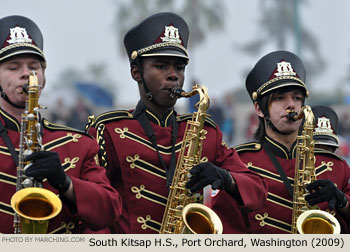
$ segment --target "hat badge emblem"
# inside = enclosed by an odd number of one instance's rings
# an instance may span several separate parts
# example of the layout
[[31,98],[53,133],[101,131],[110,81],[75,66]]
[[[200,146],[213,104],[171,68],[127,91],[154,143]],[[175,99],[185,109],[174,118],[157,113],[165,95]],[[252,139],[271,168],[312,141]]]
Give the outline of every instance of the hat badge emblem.
[[325,117],[320,117],[319,119],[318,117],[317,127],[315,129],[315,133],[324,134],[333,134],[333,131],[331,127],[330,119],[329,119]]
[[178,28],[175,27],[171,25],[169,26],[165,26],[164,37],[161,37],[161,40],[164,42],[170,42],[177,43],[181,44],[181,42],[179,34]]
[[293,69],[291,63],[284,61],[280,61],[282,62],[277,63],[277,73],[276,71],[275,76],[279,77],[282,76],[295,76],[296,74]]
[[30,39],[27,32],[25,28],[23,28],[16,26],[18,27],[12,28],[10,28],[10,39],[6,41],[10,44],[21,43],[32,43],[32,39]]

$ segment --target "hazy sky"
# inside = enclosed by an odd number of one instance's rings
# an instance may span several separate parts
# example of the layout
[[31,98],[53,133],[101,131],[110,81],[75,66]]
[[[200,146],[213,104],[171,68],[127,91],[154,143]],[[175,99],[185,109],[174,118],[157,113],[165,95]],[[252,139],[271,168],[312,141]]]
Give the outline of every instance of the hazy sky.
[[[49,88],[50,82],[57,82],[58,77],[62,70],[68,67],[85,70],[87,66],[93,62],[107,62],[108,73],[117,85],[119,104],[135,104],[139,98],[137,86],[130,77],[128,60],[117,49],[117,39],[113,30],[112,25],[117,0],[57,0],[29,0],[3,1],[0,10],[0,17],[16,14],[28,16],[38,24],[44,34],[44,52],[48,61],[46,94],[43,98],[52,101],[52,93],[65,93],[61,90],[53,90]],[[233,89],[244,87],[245,78],[242,71],[253,66],[260,57],[268,52],[280,48],[268,48],[255,57],[249,56],[234,49],[234,45],[241,45],[252,40],[259,31],[256,23],[259,18],[258,0],[218,0],[227,2],[227,18],[224,30],[217,32],[211,32],[203,43],[193,51],[190,51],[190,64],[186,71],[186,87],[189,88],[189,79],[195,76],[201,83],[209,88],[209,93],[216,96]],[[325,72],[315,80],[318,87],[330,92],[348,73],[350,65],[350,0],[308,0],[301,12],[301,20],[314,34],[319,39],[323,57],[329,62]],[[294,47],[287,49],[293,51]],[[345,84],[350,86],[350,82]]]

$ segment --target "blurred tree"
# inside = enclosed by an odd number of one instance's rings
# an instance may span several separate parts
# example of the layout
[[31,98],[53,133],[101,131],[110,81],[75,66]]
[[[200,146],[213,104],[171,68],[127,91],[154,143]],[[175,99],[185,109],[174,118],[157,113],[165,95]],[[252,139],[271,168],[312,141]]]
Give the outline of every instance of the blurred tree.
[[[274,48],[281,50],[287,50],[292,51],[298,54],[302,57],[307,70],[309,88],[312,81],[309,80],[318,73],[323,72],[325,65],[325,61],[321,56],[317,40],[311,32],[300,22],[298,13],[301,5],[306,3],[306,0],[261,0],[259,3],[261,16],[259,22],[259,27],[255,37],[254,41],[245,44],[242,49],[251,55],[255,55],[260,53],[264,47],[274,44]],[[295,48],[295,50],[291,50],[287,48]]]

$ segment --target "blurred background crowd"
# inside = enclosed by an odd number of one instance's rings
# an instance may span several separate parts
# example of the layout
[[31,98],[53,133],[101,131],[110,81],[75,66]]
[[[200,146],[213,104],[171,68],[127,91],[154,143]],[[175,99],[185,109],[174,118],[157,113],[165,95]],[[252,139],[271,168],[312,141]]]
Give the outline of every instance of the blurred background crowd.
[[[124,51],[122,40],[126,30],[150,14],[162,11],[171,11],[180,14],[188,22],[190,29],[190,42],[189,47],[190,61],[186,71],[185,90],[189,90],[193,84],[198,83],[208,87],[211,100],[210,114],[222,130],[227,144],[231,146],[252,140],[258,122],[250,99],[245,89],[245,78],[255,62],[263,55],[274,50],[285,49],[298,54],[306,64],[307,75],[306,82],[311,94],[305,103],[309,105],[323,104],[332,106],[338,114],[339,120],[338,134],[341,144],[338,153],[350,161],[350,1],[344,0],[329,1],[325,0],[139,0],[103,0],[99,1],[69,0],[52,1],[40,0],[19,0],[7,2],[0,9],[0,16],[20,14],[30,17],[41,27],[44,35],[44,51],[48,61],[47,76],[47,83],[40,102],[49,107],[50,114],[44,113],[47,118],[58,124],[63,124],[79,129],[83,129],[89,115],[115,109],[131,109],[135,107],[139,96],[136,84],[130,77],[128,60]],[[177,105],[178,113],[193,112],[195,101],[191,99],[181,99]]]

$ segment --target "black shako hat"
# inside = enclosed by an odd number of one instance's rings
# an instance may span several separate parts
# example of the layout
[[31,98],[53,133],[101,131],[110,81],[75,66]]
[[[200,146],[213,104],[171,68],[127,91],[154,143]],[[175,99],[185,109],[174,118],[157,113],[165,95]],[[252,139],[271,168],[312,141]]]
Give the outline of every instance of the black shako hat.
[[296,55],[290,52],[281,50],[272,52],[262,57],[256,64],[252,70],[251,70],[246,79],[246,88],[252,100],[255,101],[263,96],[267,93],[282,87],[289,86],[296,86],[300,87],[305,91],[305,95],[308,96],[308,91],[305,84],[305,75],[306,75],[304,66],[300,58]]
[[316,105],[312,107],[312,111],[314,115],[316,124],[314,130],[314,138],[315,144],[319,144],[337,147],[339,147],[339,141],[337,136],[338,124],[338,117],[335,111],[331,107],[323,105]]
[[187,43],[188,43],[189,31],[188,26],[183,18],[173,13],[167,12],[155,14],[145,19],[139,24],[127,32],[124,38],[124,44],[131,64],[137,57],[158,56],[172,56],[184,58],[188,60]]
[[46,66],[46,61],[43,52],[43,37],[41,32],[39,28],[33,21],[26,17],[17,15],[9,16],[0,19],[0,62],[10,57],[21,54],[34,54],[40,56]]

